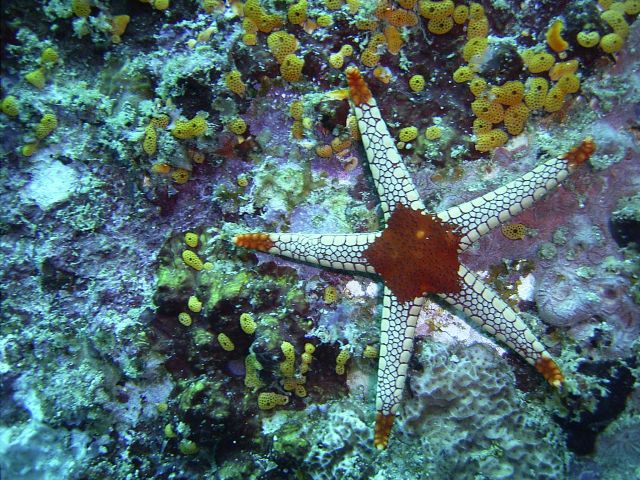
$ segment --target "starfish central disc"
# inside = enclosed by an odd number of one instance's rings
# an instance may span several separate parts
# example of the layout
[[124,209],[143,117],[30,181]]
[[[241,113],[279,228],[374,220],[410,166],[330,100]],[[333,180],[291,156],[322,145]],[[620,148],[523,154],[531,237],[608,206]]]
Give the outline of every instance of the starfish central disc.
[[427,293],[460,293],[461,287],[458,272],[460,265],[458,257],[460,238],[452,226],[441,221],[437,217],[414,210],[399,204],[389,218],[387,226],[380,236],[362,253],[400,302],[406,302]]

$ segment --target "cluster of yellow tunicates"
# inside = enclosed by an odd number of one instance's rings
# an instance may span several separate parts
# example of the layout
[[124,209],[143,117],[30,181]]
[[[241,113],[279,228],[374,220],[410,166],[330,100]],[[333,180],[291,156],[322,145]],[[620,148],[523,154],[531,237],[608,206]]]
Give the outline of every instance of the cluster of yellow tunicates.
[[[197,271],[213,268],[210,263],[204,263],[192,249],[197,249],[199,242],[199,236],[194,232],[186,232],[184,236],[184,242],[187,247],[189,247],[182,252],[182,257],[185,264]],[[198,314],[202,311],[203,305],[202,301],[195,295],[191,295],[187,301],[187,309],[179,313],[178,318],[179,323],[186,327],[192,326],[193,321],[192,314]]]
[[605,11],[601,13],[601,19],[610,27],[611,32],[603,34],[587,26],[575,36],[579,45],[585,48],[592,48],[598,46],[604,53],[611,54],[617,52],[621,49],[629,34],[629,25],[624,15],[633,16],[640,14],[640,0],[627,0],[623,2],[610,0],[599,0],[599,3]]

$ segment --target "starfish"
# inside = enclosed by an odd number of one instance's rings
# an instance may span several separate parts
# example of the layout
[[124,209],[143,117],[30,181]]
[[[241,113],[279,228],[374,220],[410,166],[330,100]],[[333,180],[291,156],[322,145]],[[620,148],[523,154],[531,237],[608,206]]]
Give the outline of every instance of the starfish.
[[413,183],[369,89],[357,68],[349,67],[345,72],[348,80],[350,101],[356,117],[386,225],[382,231],[355,234],[251,233],[237,235],[234,239],[236,245],[337,271],[378,277],[382,279],[384,286],[380,339],[374,444],[379,450],[387,447],[394,419],[398,412],[405,386],[409,362],[413,351],[415,329],[419,313],[427,297],[436,297],[458,310],[488,334],[509,347],[537,369],[552,386],[560,388],[565,379],[558,365],[520,317],[499,295],[459,261],[459,255],[480,238],[530,206],[556,186],[593,153],[595,146],[590,137],[565,154],[542,163],[518,179],[474,199],[435,213],[427,211]]

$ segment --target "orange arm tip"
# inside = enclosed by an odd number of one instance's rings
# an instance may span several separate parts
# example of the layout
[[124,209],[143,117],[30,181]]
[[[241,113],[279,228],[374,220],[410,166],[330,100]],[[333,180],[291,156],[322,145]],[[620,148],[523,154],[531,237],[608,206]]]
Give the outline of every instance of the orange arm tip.
[[392,426],[395,419],[395,415],[386,415],[379,412],[376,414],[376,418],[374,434],[374,445],[376,449],[381,450],[386,449],[389,442],[389,438]]
[[556,388],[561,387],[564,381],[564,377],[560,370],[560,369],[553,359],[546,357],[541,356],[536,362],[535,365],[536,370],[542,374],[545,379],[550,384]]
[[562,158],[566,159],[570,166],[577,166],[582,164],[592,155],[596,148],[596,145],[592,137],[588,137],[580,143],[581,144],[573,148],[563,155]]
[[345,71],[347,78],[350,93],[353,103],[357,106],[367,102],[372,98],[372,95],[358,68],[351,66],[346,69]]
[[269,234],[263,233],[250,233],[246,234],[241,234],[234,237],[234,243],[238,246],[245,248],[266,252],[274,246],[274,242],[269,238]]

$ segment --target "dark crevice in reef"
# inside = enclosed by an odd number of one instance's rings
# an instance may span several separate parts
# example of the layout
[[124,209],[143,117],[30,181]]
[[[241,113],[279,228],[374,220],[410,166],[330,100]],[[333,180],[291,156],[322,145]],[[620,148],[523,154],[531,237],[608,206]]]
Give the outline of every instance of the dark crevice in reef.
[[[631,370],[636,367],[637,361],[632,357],[623,361],[583,362],[578,369],[581,374],[590,376],[600,383],[606,386],[605,395],[602,390],[593,387],[582,395],[569,395],[565,400],[565,405],[569,412],[565,418],[555,417],[558,422],[567,434],[567,447],[573,452],[579,455],[588,455],[594,453],[597,436],[624,411],[627,399],[632,391],[635,380]],[[587,408],[594,403],[596,408]]]

